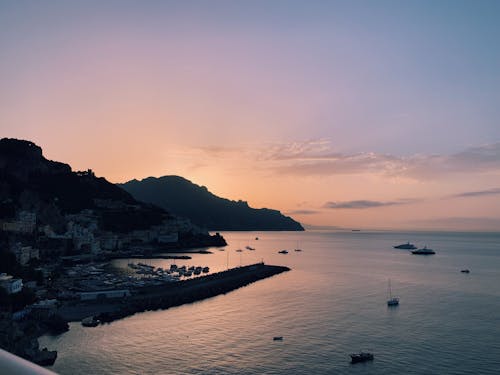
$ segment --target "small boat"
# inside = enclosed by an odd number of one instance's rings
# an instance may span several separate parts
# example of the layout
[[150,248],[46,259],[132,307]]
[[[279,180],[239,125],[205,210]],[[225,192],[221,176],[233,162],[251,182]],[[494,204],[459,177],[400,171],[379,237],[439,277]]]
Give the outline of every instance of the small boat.
[[242,252],[242,250],[241,249],[237,249],[236,252]]
[[468,269],[463,269],[462,268],[461,273],[470,273],[470,270]]
[[252,250],[252,251],[256,249],[250,246],[246,246],[247,251],[248,250]]
[[100,320],[96,319],[94,318],[96,317],[90,316],[92,317],[83,318],[81,322],[82,326],[87,327],[95,327],[100,324]]
[[412,254],[421,255],[430,255],[435,254],[435,251],[433,249],[427,248],[425,245],[424,248],[419,249],[412,251]]
[[273,336],[273,341],[283,341],[283,336],[275,336],[274,338]]
[[259,240],[259,237],[255,237],[255,240]]
[[387,305],[390,306],[398,306],[399,304],[399,298],[397,297],[393,297],[392,294],[391,283],[389,278],[388,285],[388,296]]
[[297,252],[301,252],[303,250],[299,247],[299,243],[297,240],[297,244],[295,249],[293,250]]
[[406,243],[394,246],[392,246],[396,249],[402,249],[413,250],[417,248],[414,244],[412,244],[409,242]]
[[356,363],[370,361],[374,359],[374,355],[372,353],[366,352],[362,352],[358,353],[350,354],[351,359],[351,363]]
[[278,253],[283,254],[288,254],[288,251],[286,250],[281,250],[279,251],[278,252]]

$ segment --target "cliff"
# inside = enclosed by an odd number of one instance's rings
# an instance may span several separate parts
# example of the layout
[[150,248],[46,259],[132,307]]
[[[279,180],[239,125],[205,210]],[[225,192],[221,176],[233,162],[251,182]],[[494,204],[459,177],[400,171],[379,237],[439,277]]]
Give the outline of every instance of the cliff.
[[166,176],[158,178],[149,177],[140,181],[134,180],[119,185],[138,200],[155,204],[176,215],[188,218],[197,225],[212,230],[275,230],[300,231],[304,230],[301,224],[289,217],[282,215],[279,211],[265,208],[259,209],[251,208],[245,201],[233,201],[219,197],[208,191],[206,187],[197,185],[179,176]]

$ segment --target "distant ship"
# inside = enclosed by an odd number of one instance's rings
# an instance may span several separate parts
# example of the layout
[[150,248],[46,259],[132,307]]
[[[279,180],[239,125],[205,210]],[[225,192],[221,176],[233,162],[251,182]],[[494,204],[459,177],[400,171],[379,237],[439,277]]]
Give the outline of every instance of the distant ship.
[[415,245],[410,243],[411,242],[407,242],[407,243],[394,246],[395,249],[404,249],[411,250],[416,249],[416,247]]
[[281,250],[277,252],[283,254],[288,254],[288,251],[286,250]]
[[430,255],[435,254],[435,251],[431,249],[424,246],[425,247],[417,250],[412,251],[412,254],[421,255]]

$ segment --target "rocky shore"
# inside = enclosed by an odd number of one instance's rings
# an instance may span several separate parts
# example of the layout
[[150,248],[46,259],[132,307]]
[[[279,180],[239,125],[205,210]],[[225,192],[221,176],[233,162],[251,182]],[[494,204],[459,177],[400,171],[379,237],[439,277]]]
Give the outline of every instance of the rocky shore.
[[42,366],[48,366],[53,364],[57,357],[57,351],[51,351],[46,348],[40,349],[38,341],[38,337],[45,333],[58,334],[65,332],[69,329],[67,322],[59,317],[53,319],[49,321],[37,321],[30,319],[19,322],[13,321],[7,317],[3,317],[0,321],[0,347],[20,357],[28,360]]

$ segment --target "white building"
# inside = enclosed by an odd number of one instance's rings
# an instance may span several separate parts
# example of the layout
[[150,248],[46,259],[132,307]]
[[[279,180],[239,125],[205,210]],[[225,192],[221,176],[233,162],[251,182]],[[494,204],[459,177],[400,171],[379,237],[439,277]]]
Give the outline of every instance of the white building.
[[0,287],[2,287],[6,290],[8,294],[13,294],[17,293],[21,291],[23,287],[22,279],[15,279],[10,275],[4,274],[6,273],[1,273],[0,276]]

